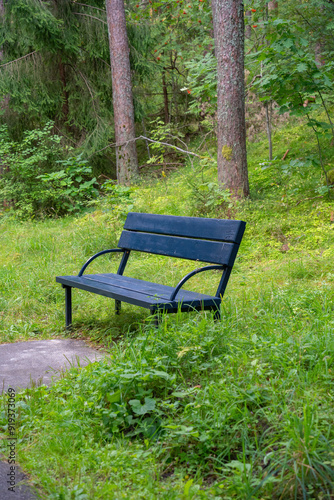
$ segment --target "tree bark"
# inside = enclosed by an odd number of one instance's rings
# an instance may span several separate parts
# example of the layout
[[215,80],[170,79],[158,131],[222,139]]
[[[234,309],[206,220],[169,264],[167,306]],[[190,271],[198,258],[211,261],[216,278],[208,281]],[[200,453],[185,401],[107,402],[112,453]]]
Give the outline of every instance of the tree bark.
[[245,28],[245,35],[247,39],[250,39],[252,34],[252,28],[250,23],[251,23],[252,12],[249,10],[245,12],[245,14],[248,18],[248,22]]
[[62,58],[60,54],[59,58],[58,65],[63,94],[62,116],[64,121],[66,124],[67,128],[69,128],[68,120],[69,116],[69,94],[66,88],[67,87],[67,83],[65,67],[62,61]]
[[162,83],[164,99],[164,123],[167,124],[170,122],[169,112],[169,108],[168,93],[166,80],[165,75],[165,70],[163,70],[162,75]]
[[[9,96],[7,95],[0,100],[0,106],[1,110],[6,111],[8,110],[9,102]],[[4,1],[5,0],[0,0],[0,23],[4,23],[5,12]],[[3,163],[3,160],[1,156],[0,159],[0,178],[4,173],[4,172],[9,170],[9,167]],[[1,64],[4,58],[4,50],[2,44],[0,47],[0,64]],[[8,204],[5,199],[4,203],[3,201],[3,206],[8,206]]]
[[270,100],[270,104],[267,100],[265,103],[266,123],[267,136],[268,140],[269,150],[269,161],[272,161],[272,129],[271,125],[272,107],[272,103]]
[[245,106],[244,71],[244,12],[242,0],[212,0],[212,5],[215,43],[215,53],[217,60],[217,128],[218,150],[217,160],[218,172],[218,180],[220,184],[231,191],[234,197],[243,197],[249,195],[246,147]]
[[[0,22],[3,23],[4,23],[5,10],[4,5],[4,0],[0,0]],[[0,49],[0,63],[3,59],[4,55],[3,49],[3,46],[1,44]]]
[[277,16],[278,12],[278,1],[274,0],[268,2],[268,11],[273,12],[273,14]]
[[112,78],[114,121],[115,130],[116,150],[117,172],[117,181],[121,184],[130,184],[137,176],[139,172],[135,138],[134,111],[132,91],[128,41],[126,29],[126,24],[124,4],[124,0],[106,0],[107,21],[108,25]]

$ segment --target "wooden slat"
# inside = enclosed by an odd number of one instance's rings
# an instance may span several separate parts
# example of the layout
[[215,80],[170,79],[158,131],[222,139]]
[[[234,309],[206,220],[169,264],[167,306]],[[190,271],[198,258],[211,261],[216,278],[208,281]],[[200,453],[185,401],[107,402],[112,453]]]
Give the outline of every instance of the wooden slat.
[[[151,309],[161,308],[174,309],[181,303],[183,307],[194,308],[213,308],[220,304],[220,299],[215,297],[185,290],[181,290],[175,301],[170,302],[169,297],[173,288],[165,285],[155,284],[136,279],[124,277],[120,281],[118,275],[112,274],[105,274],[103,275],[85,275],[81,277],[75,276],[61,276],[56,278],[56,281],[67,286],[80,289],[146,308]],[[145,287],[154,285],[156,290],[156,295],[148,294]],[[119,286],[122,281],[123,287]]]
[[211,240],[228,242],[240,244],[245,228],[246,223],[242,221],[189,217],[153,214],[137,213],[129,213],[125,222],[124,229],[152,233]]
[[185,238],[149,233],[145,233],[130,231],[123,231],[119,240],[118,247],[128,249],[141,251],[156,254],[218,264],[233,266],[239,245],[214,241]]

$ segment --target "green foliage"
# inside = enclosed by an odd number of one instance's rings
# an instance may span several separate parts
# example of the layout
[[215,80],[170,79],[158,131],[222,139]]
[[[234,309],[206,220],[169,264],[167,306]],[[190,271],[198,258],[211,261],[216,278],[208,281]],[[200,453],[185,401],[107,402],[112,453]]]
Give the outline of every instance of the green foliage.
[[132,211],[134,204],[133,196],[137,189],[133,186],[125,186],[117,184],[115,181],[109,180],[102,185],[102,190],[105,195],[102,201],[103,207],[107,210],[112,210],[112,216],[115,218],[125,219],[128,212]]
[[[53,122],[48,122],[44,128],[25,132],[22,142],[15,142],[10,140],[6,126],[2,126],[0,133],[0,151],[3,173],[0,179],[0,200],[4,205],[15,210],[15,216],[19,218],[60,215],[70,211],[76,211],[82,208],[86,201],[97,194],[94,184],[96,184],[96,178],[91,179],[91,168],[87,166],[87,162],[79,157],[75,157],[64,160],[58,160],[63,154],[61,142],[61,137],[52,134]],[[58,165],[62,165],[67,168],[58,171]]]
[[204,182],[200,183],[191,183],[193,194],[195,212],[196,210],[199,215],[213,215],[218,216],[219,211],[223,211],[228,207],[232,206],[231,194],[229,190],[225,190],[220,187],[218,183],[212,182]]
[[62,160],[55,162],[66,168],[55,172],[40,175],[36,178],[42,180],[47,185],[53,200],[53,208],[56,214],[63,214],[67,212],[73,212],[80,211],[87,203],[87,201],[97,196],[98,192],[96,188],[97,182],[95,177],[91,178],[92,172],[92,168],[87,165],[88,161],[82,159],[81,155],[75,157],[71,157],[66,160]]
[[[190,104],[189,109],[198,114],[205,106],[205,113],[210,114],[215,113],[217,104],[217,66],[216,59],[213,53],[207,52],[204,56],[201,54],[197,54],[194,59],[186,63],[188,71],[187,87],[180,90],[188,91],[190,95],[194,98]],[[209,43],[213,44],[213,40],[208,40]]]

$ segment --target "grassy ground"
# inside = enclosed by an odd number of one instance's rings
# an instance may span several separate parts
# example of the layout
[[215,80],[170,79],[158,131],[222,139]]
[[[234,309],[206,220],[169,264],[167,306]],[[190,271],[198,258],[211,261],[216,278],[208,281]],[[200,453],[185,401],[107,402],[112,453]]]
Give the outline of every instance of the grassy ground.
[[[55,282],[55,276],[77,273],[85,260],[99,250],[116,246],[126,213],[130,211],[237,218],[247,221],[247,228],[222,306],[222,323],[215,323],[210,314],[198,313],[166,316],[158,330],[151,329],[147,311],[124,304],[122,316],[115,317],[111,300],[74,290],[74,337],[87,339],[94,344],[109,349],[110,358],[81,370],[73,369],[52,388],[40,387],[25,391],[19,396],[17,422],[19,461],[46,498],[59,499],[210,499],[333,498],[334,484],[333,380],[334,376],[334,290],[334,204],[330,197],[323,195],[320,167],[314,166],[315,144],[299,124],[276,133],[274,140],[277,155],[280,159],[288,147],[290,151],[287,161],[265,162],[265,140],[249,146],[251,199],[237,204],[223,203],[214,183],[215,173],[214,164],[196,164],[158,179],[146,179],[138,188],[111,196],[82,217],[19,223],[3,217],[0,238],[0,334],[2,343],[64,336],[64,291]],[[172,285],[196,265],[186,262],[142,254],[130,257],[127,275]],[[193,289],[212,292],[220,276],[212,274],[194,276]],[[92,271],[116,270],[118,257],[106,257],[94,262]],[[330,148],[324,152],[327,169],[332,163]],[[6,435],[6,417],[2,413],[2,430]]]

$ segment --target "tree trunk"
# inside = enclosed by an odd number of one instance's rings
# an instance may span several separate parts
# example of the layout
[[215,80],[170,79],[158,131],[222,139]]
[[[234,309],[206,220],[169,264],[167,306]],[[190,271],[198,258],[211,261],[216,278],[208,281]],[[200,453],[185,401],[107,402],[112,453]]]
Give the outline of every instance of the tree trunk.
[[273,13],[274,16],[277,16],[278,14],[278,1],[274,0],[268,2],[268,11]]
[[[5,111],[8,111],[9,105],[10,95],[5,95],[0,102],[0,108]],[[0,0],[0,23],[4,25],[5,11],[5,5],[4,0]],[[0,47],[0,65],[4,59],[4,48],[2,44]]]
[[252,28],[250,23],[251,23],[252,12],[249,10],[245,12],[245,14],[248,18],[248,22],[245,28],[245,37],[248,39],[250,39],[252,34]]
[[218,152],[217,158],[218,174],[218,180],[221,185],[230,190],[235,197],[249,196],[249,191],[246,148],[245,106],[244,71],[244,13],[242,0],[212,0],[212,5],[215,43],[215,53],[217,60],[217,114],[218,122],[217,126]]
[[[4,0],[0,0],[0,21],[2,25],[4,22],[5,11],[4,4]],[[4,55],[3,48],[3,46],[0,46],[0,64],[3,59]]]
[[59,71],[62,87],[63,95],[62,116],[63,119],[68,129],[70,128],[68,123],[69,113],[69,94],[67,90],[67,84],[65,68],[64,64],[63,64],[61,55],[60,54],[58,65]]
[[162,82],[164,101],[164,123],[167,124],[170,122],[169,112],[169,108],[168,93],[166,80],[165,75],[165,70],[163,70],[162,75]]
[[117,169],[117,179],[120,184],[130,184],[137,176],[139,172],[135,138],[134,113],[129,56],[129,52],[124,5],[123,0],[106,0],[107,21],[108,25],[112,78],[114,119],[116,147]]
[[[8,95],[3,97],[0,101],[0,108],[4,111],[8,110],[9,102],[9,97]],[[0,0],[0,21],[3,25],[4,21],[5,11],[4,2],[3,0]],[[3,163],[3,160],[1,156],[0,159],[0,178],[4,173],[4,172],[9,170],[9,167]],[[4,50],[2,44],[0,47],[0,64],[1,64],[4,58]],[[4,203],[3,201],[3,206],[9,206],[5,199]]]
[[268,140],[269,150],[269,161],[272,161],[272,129],[271,125],[272,109],[272,103],[270,100],[270,104],[267,100],[265,103],[266,123],[267,136]]

